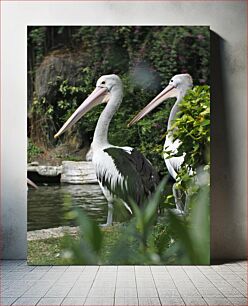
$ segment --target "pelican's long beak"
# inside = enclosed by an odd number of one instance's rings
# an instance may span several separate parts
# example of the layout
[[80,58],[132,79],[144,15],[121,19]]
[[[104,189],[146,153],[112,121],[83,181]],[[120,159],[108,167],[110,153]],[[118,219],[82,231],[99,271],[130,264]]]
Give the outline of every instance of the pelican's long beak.
[[66,131],[68,129],[74,125],[80,118],[95,106],[101,103],[106,102],[109,100],[109,96],[107,88],[97,87],[95,89],[88,97],[77,109],[65,123],[54,137],[55,138],[56,138]]
[[27,184],[33,187],[33,188],[38,189],[38,186],[32,181],[28,178],[27,179]]
[[128,123],[128,127],[132,125],[140,120],[155,108],[164,101],[169,98],[178,96],[177,95],[177,91],[175,87],[171,85],[169,85],[160,93],[143,109]]

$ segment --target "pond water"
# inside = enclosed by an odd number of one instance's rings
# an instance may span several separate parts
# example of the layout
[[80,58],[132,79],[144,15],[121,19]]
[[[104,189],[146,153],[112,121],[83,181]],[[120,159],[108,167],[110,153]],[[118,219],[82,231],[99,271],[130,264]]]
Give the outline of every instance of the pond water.
[[68,221],[64,218],[65,212],[65,202],[70,198],[73,207],[80,207],[92,218],[98,223],[105,223],[107,215],[107,203],[98,184],[90,184],[88,185],[53,185],[41,186],[37,189],[29,188],[28,193],[28,231],[33,230],[49,228],[73,224],[68,224]]

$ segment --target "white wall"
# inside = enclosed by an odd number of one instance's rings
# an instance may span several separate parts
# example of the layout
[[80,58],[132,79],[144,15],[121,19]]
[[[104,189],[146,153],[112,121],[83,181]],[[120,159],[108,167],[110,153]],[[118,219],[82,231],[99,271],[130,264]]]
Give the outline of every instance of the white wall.
[[246,168],[246,150],[247,146],[246,129],[247,102],[246,23],[246,1],[235,1],[153,1],[149,2],[141,1],[128,2],[108,1],[99,2],[79,1],[23,1],[2,1],[2,51],[1,55],[2,71],[2,94],[1,133],[2,137],[1,156],[1,224],[3,231],[3,253],[1,257],[11,259],[26,258],[26,212],[26,118],[26,25],[85,25],[114,25],[140,24],[145,25],[209,25],[214,33],[212,39],[212,114],[212,212],[211,221],[212,225],[211,246],[212,258],[223,259],[246,258]]

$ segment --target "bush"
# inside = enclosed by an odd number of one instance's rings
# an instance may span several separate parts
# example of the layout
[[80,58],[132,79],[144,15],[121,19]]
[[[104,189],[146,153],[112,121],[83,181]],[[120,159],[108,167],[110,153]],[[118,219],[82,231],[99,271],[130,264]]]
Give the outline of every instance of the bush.
[[196,174],[197,170],[201,168],[201,171],[209,171],[210,163],[210,86],[195,86],[191,91],[190,89],[180,105],[180,111],[172,126],[173,136],[181,140],[181,144],[178,149],[178,153],[173,156],[180,156],[185,153],[184,162],[180,170],[176,181],[181,185],[184,190],[187,190],[191,180],[191,176]]
[[[166,216],[157,218],[157,211],[160,201],[160,195],[165,185],[166,180],[162,181],[156,192],[149,200],[142,210],[134,203],[132,205],[134,217],[128,224],[121,224],[118,228],[113,227],[111,236],[115,238],[111,241],[104,241],[104,231],[97,226],[94,221],[88,218],[83,211],[78,210],[67,213],[70,218],[76,218],[80,230],[79,239],[75,240],[70,236],[67,237],[61,257],[67,260],[66,264],[156,264],[209,264],[210,256],[209,215],[209,192],[208,177],[207,175],[198,187],[194,197],[190,198],[190,204],[192,208],[191,213],[187,218],[178,217],[168,209]],[[70,207],[69,201],[66,208]],[[117,232],[113,235],[113,231]]]
[[43,150],[37,146],[33,144],[31,140],[29,138],[28,140],[28,162],[31,162],[34,158],[38,157],[42,152],[43,154]]

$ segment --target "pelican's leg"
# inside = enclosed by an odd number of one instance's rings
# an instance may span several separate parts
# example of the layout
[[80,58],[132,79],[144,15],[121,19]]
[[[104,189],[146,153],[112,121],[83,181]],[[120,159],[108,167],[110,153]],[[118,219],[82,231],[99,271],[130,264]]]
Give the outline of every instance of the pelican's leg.
[[172,191],[173,189],[173,195],[175,199],[176,209],[173,211],[177,214],[183,215],[184,213],[183,195],[183,192],[179,189],[177,187],[175,182],[173,185]]
[[111,225],[110,226],[112,225],[113,217],[113,205],[110,201],[108,204],[108,212],[107,221],[107,225]]
[[190,200],[190,198],[187,192],[185,192],[185,201],[184,210],[184,214],[187,214],[189,202]]
[[102,227],[107,227],[112,226],[113,218],[113,204],[112,202],[108,202],[108,208],[107,223],[105,224],[101,224]]
[[104,224],[100,224],[101,227],[105,227],[112,226],[113,216],[113,201],[114,201],[112,196],[108,189],[104,187],[100,181],[98,181],[104,195],[108,203],[108,209],[107,222]]

